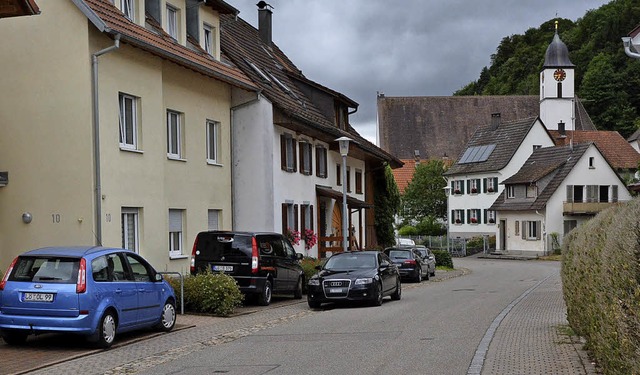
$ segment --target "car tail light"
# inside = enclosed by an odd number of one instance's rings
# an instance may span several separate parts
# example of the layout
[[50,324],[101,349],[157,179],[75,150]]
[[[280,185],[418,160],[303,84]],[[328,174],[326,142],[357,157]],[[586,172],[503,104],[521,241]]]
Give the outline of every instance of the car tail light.
[[417,262],[413,259],[409,259],[411,260],[406,260],[402,263],[407,264],[415,265],[416,263]]
[[193,273],[195,273],[196,269],[195,264],[196,250],[198,241],[198,236],[196,236],[192,250],[191,258],[190,263],[190,271]]
[[78,272],[77,282],[76,287],[76,293],[82,293],[86,292],[86,262],[85,258],[81,258],[80,261]]
[[4,275],[1,282],[0,283],[0,290],[4,290],[4,288],[10,274],[18,259],[16,256],[12,262]]
[[252,256],[251,261],[252,273],[254,274],[258,273],[259,267],[258,261],[259,257],[257,241],[255,237],[252,237]]

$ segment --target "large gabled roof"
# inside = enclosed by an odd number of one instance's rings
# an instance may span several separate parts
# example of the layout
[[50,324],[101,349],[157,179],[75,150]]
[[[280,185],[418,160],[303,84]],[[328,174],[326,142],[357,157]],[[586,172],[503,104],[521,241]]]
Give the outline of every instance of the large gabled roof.
[[[103,0],[72,0],[80,10],[99,31],[107,34],[114,38],[119,35],[121,41],[204,75],[243,89],[254,91],[257,89],[254,83],[239,69],[216,60],[202,50],[192,49],[179,43],[161,30],[151,30],[141,26],[128,19],[111,1]],[[153,20],[149,16],[147,20],[153,24]],[[215,3],[208,0],[207,5]]]
[[533,201],[509,200],[505,200],[505,190],[496,200],[490,209],[495,210],[539,210],[544,209],[548,201],[552,195],[558,188],[574,167],[578,161],[591,146],[598,147],[593,143],[583,143],[574,145],[548,147],[535,150],[516,174],[501,182],[506,185],[515,184],[532,184],[547,176],[552,175],[551,179],[544,188]]
[[474,173],[491,172],[498,171],[506,167],[521,144],[534,125],[539,122],[542,128],[542,125],[537,117],[531,117],[529,118],[501,123],[496,126],[492,125],[487,125],[476,130],[476,131],[467,145],[467,149],[482,146],[488,146],[493,145],[493,150],[486,160],[466,163],[461,163],[464,152],[459,156],[457,160],[444,175],[452,175]]
[[257,29],[241,18],[228,15],[221,15],[221,48],[227,57],[259,86],[261,94],[271,102],[273,106],[286,115],[287,119],[274,119],[278,125],[286,127],[304,127],[304,132],[324,141],[331,142],[340,137],[347,136],[357,141],[353,147],[361,153],[352,155],[389,162],[392,167],[399,167],[403,164],[399,159],[368,141],[349,125],[344,131],[336,126],[333,118],[329,118],[300,87],[300,82],[319,90],[350,107],[357,108],[357,103],[345,96],[305,77],[292,61],[273,43],[266,44],[261,38]]
[[567,145],[571,142],[575,144],[582,143],[594,142],[603,155],[615,170],[637,169],[640,162],[640,154],[616,131],[567,131],[564,137],[557,131],[550,131],[556,145]]

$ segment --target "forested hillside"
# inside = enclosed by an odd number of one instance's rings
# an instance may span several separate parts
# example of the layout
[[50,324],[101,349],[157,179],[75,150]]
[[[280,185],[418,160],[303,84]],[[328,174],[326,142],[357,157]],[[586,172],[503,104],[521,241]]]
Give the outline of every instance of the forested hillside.
[[[640,23],[640,0],[614,0],[598,9],[588,11],[584,16],[575,22],[565,19],[558,19],[558,33],[569,49],[571,62],[576,65],[576,93],[582,100],[594,123],[601,130],[618,130],[624,138],[630,135],[640,126],[640,60],[629,58],[624,52],[621,37],[625,36]],[[544,23],[538,28],[531,28],[522,35],[513,35],[504,38],[491,58],[491,66],[482,69],[479,79],[458,90],[454,95],[539,95],[539,74],[542,69],[545,52],[554,35],[555,19]]]

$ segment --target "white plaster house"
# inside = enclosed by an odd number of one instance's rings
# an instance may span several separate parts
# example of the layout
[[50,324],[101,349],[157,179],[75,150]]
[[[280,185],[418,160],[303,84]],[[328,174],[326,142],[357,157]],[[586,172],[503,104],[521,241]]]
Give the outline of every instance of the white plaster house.
[[53,245],[101,244],[132,249],[144,256],[159,270],[188,272],[191,247],[198,231],[216,227],[231,228],[231,109],[245,92],[254,92],[258,89],[244,73],[221,60],[218,36],[220,14],[238,12],[221,0],[56,0],[38,2],[41,12],[38,16],[6,18],[0,22],[4,53],[0,55],[0,86],[5,94],[0,102],[0,171],[7,172],[0,188],[0,259],[7,265],[15,255],[32,248]]
[[[503,192],[490,208],[498,213],[499,223],[496,245],[501,253],[529,255],[545,255],[561,244],[564,236],[571,230],[589,219],[602,210],[617,203],[630,200],[631,196],[624,183],[594,143],[579,143],[581,144],[550,147],[535,150],[517,173],[503,181],[505,188]],[[554,236],[557,243],[553,244]]]
[[[241,18],[231,15],[223,16],[221,28],[221,48],[225,55],[260,87],[260,92],[247,102],[232,108],[233,226],[234,230],[271,231],[284,233],[290,228],[303,233],[306,228],[312,231],[320,238],[319,243],[307,249],[304,239],[295,247],[297,252],[314,257],[323,256],[328,251],[341,249],[342,231],[342,191],[344,183],[348,192],[348,223],[353,232],[350,237],[350,246],[359,248],[377,245],[374,228],[372,183],[378,174],[383,173],[385,164],[397,167],[403,165],[399,160],[364,139],[349,125],[348,116],[357,110],[358,104],[343,95],[306,78],[272,40],[272,12],[268,5],[260,1],[258,12],[259,28],[255,28]],[[347,160],[347,181],[341,181],[342,158],[335,140],[343,135],[352,139]]]

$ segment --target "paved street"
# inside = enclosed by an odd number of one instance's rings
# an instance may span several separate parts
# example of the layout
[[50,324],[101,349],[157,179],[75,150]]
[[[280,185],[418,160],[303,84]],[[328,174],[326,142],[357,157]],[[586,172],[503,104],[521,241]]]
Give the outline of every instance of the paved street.
[[[404,283],[402,301],[392,301],[387,298],[382,307],[344,306],[328,305],[320,310],[309,310],[305,303],[285,299],[268,309],[257,307],[243,308],[242,314],[231,318],[219,318],[188,315],[179,320],[180,324],[193,327],[84,356],[30,372],[34,374],[208,374],[215,373],[238,374],[318,374],[322,373],[387,374],[422,374],[431,373],[454,374],[588,374],[575,346],[556,329],[566,323],[559,282],[559,262],[484,260],[472,258],[454,259],[456,267],[471,270],[469,274],[444,281],[432,281],[419,284]],[[41,354],[88,353],[75,345],[69,348],[51,345],[23,350],[22,356],[37,362]],[[0,358],[9,356],[16,349],[1,345]],[[20,373],[9,369],[0,360],[2,373]],[[448,274],[439,271],[437,279],[443,280]]]

